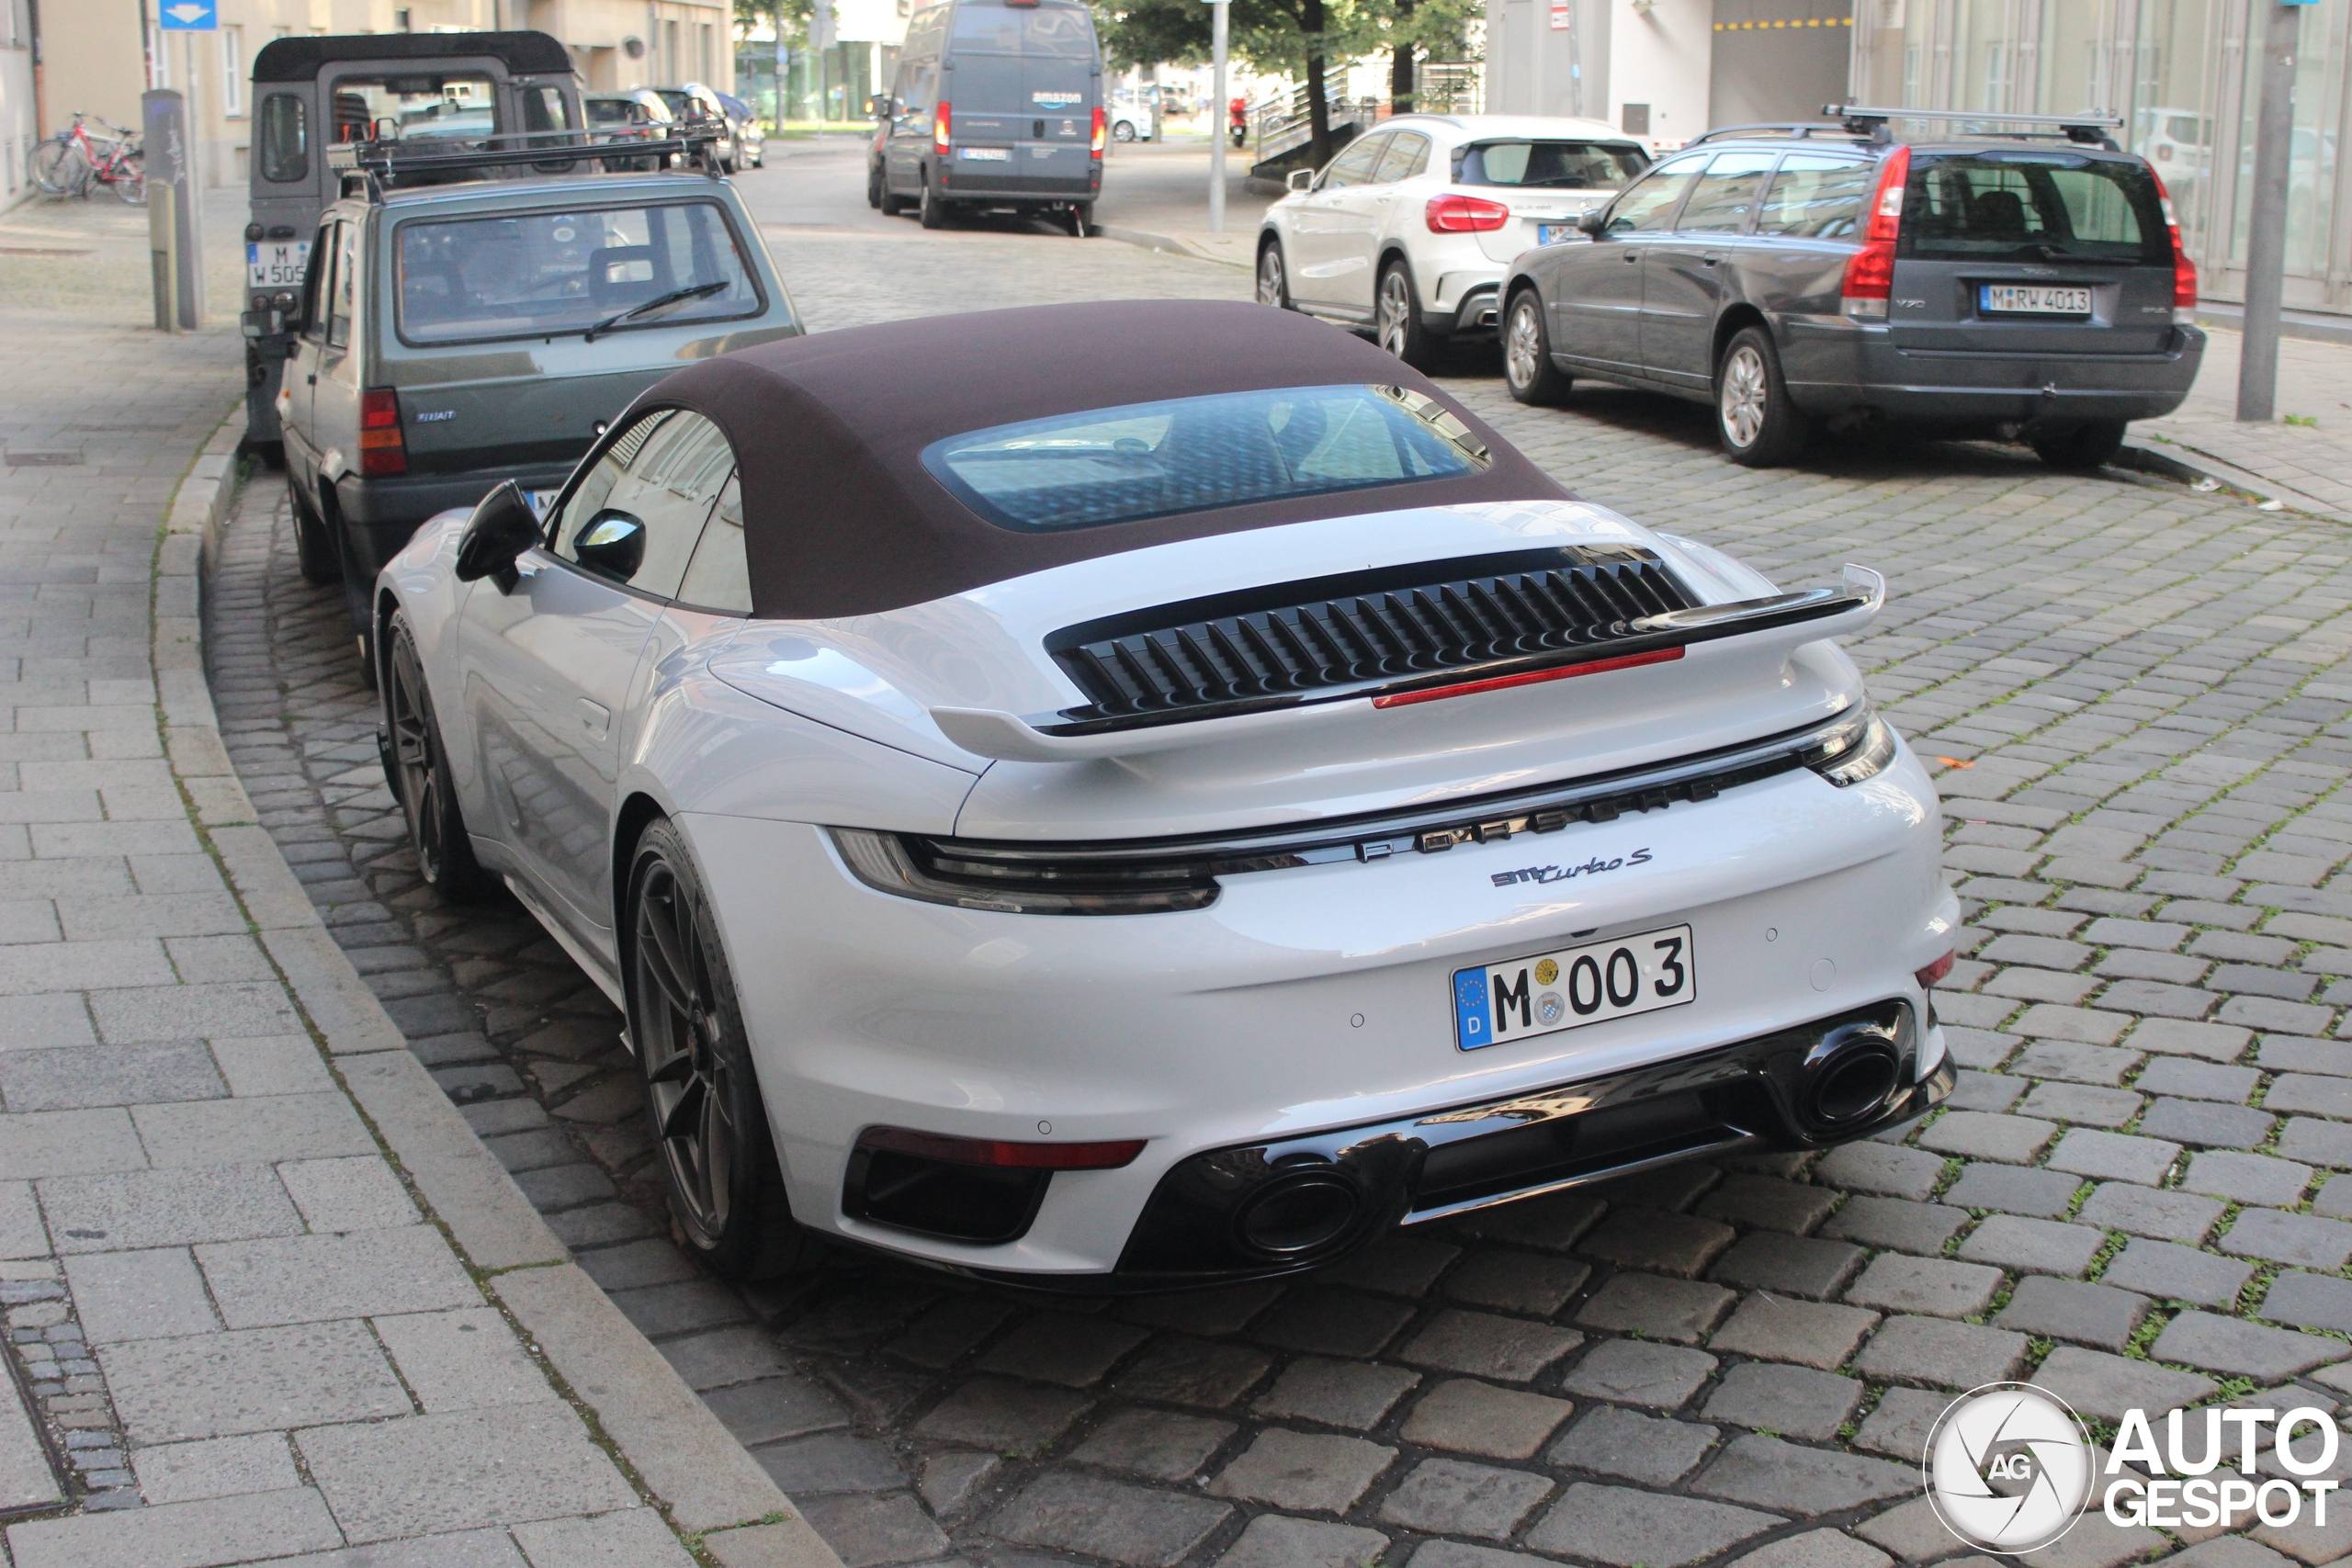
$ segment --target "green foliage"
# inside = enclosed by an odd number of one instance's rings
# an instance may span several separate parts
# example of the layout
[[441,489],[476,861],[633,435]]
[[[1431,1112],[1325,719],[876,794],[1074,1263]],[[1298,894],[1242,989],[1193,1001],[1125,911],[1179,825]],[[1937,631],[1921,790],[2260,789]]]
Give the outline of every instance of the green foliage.
[[733,15],[737,39],[748,38],[763,25],[773,28],[777,37],[789,39],[797,35],[805,37],[813,9],[813,0],[733,0]]

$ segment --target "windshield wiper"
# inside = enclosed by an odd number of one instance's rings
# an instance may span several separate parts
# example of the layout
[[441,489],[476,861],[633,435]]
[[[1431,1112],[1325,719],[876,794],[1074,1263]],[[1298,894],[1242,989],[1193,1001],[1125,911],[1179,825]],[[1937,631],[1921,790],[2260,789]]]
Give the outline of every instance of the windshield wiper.
[[679,288],[656,297],[595,322],[585,331],[583,342],[592,343],[597,335],[621,323],[654,310],[718,293],[730,287],[729,280],[718,280]]

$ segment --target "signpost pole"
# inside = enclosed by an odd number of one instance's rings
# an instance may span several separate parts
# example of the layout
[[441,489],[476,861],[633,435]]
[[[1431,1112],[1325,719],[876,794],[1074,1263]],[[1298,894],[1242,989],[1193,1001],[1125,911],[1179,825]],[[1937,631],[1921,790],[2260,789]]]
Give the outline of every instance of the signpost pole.
[[2290,185],[2296,58],[2303,6],[2310,0],[2288,0],[2257,6],[2257,15],[2266,15],[2248,234],[2240,372],[2235,418],[2240,422],[2267,423],[2274,417]]
[[1212,0],[1213,85],[1211,122],[1212,139],[1212,165],[1209,195],[1210,231],[1215,234],[1224,234],[1227,177],[1227,154],[1230,117],[1228,94],[1229,0]]
[[[185,35],[182,63],[187,92],[151,92],[142,96],[142,129],[151,200],[151,244],[164,258],[164,271],[170,283],[170,313],[180,331],[200,327],[204,308],[201,249],[201,179],[197,154],[200,130],[195,33],[218,31],[218,0],[164,0],[158,9],[161,29]],[[158,320],[167,313],[164,299],[158,298]],[[167,200],[156,204],[159,179]]]

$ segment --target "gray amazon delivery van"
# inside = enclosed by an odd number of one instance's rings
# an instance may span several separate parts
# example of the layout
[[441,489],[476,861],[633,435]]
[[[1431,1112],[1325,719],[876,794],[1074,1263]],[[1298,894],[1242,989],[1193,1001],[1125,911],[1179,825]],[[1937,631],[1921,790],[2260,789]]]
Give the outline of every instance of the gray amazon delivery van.
[[869,160],[868,199],[889,214],[913,206],[926,228],[940,228],[949,217],[994,210],[1059,219],[1083,238],[1101,188],[1105,135],[1101,56],[1088,7],[1078,0],[953,0],[919,10],[911,17],[892,91],[870,101],[880,125]]

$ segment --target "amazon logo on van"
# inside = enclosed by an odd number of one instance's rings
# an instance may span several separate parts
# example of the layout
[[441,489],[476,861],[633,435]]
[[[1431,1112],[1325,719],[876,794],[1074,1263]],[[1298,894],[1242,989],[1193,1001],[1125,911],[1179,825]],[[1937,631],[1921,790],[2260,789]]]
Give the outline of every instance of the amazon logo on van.
[[1039,107],[1060,107],[1074,106],[1081,102],[1084,95],[1075,91],[1038,91],[1032,94],[1033,104]]

